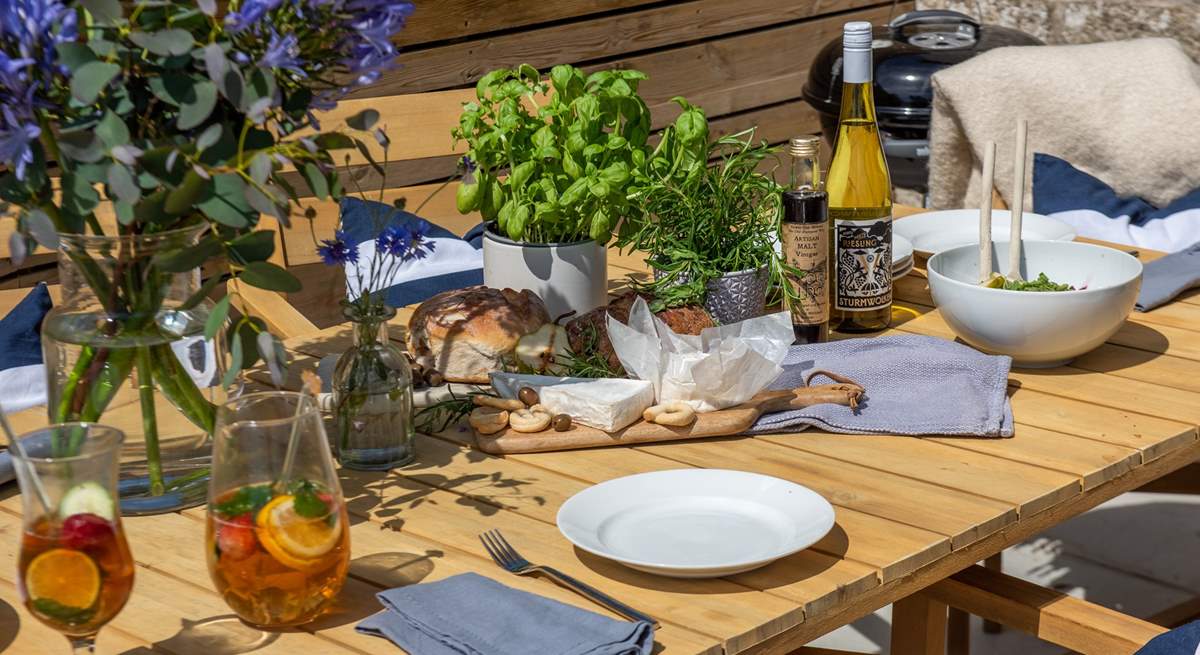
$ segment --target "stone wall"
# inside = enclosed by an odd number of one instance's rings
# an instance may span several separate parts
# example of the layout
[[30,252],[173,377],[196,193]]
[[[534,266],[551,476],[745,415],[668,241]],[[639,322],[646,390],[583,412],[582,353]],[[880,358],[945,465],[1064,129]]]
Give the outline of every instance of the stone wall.
[[1063,43],[1070,44],[1129,39],[1150,36],[1165,36],[1177,39],[1193,59],[1200,62],[1200,0],[916,0],[919,9],[945,8],[982,18],[983,22],[998,24],[1022,30],[1052,44]]

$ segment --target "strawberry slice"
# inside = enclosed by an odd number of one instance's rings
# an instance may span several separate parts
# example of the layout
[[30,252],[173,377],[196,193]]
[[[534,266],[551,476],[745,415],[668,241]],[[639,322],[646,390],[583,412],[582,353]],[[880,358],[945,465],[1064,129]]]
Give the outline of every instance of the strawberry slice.
[[255,533],[254,521],[250,514],[245,514],[234,519],[220,524],[217,537],[217,544],[222,557],[228,557],[234,560],[240,560],[250,556],[257,550],[258,543]]

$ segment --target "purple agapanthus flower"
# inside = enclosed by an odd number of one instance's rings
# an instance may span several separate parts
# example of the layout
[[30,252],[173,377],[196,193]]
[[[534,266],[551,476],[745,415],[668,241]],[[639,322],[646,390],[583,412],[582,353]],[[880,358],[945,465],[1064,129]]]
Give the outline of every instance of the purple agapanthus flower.
[[14,168],[18,179],[25,179],[27,167],[34,162],[33,144],[39,139],[41,132],[37,124],[28,119],[22,120],[18,119],[11,107],[6,106],[0,109],[0,162]]
[[265,15],[279,6],[283,0],[245,0],[238,6],[237,11],[230,12],[226,17],[225,21],[231,32],[236,34],[259,24]]
[[368,85],[377,81],[382,72],[391,68],[398,53],[392,38],[402,30],[414,10],[414,5],[406,0],[347,0],[345,10],[350,17],[349,23],[353,36],[343,63],[350,74],[355,76],[358,86]]
[[347,263],[357,263],[359,253],[357,244],[348,243],[348,236],[345,231],[339,230],[335,232],[335,238],[320,241],[322,245],[316,250],[326,265],[343,265]]
[[297,36],[293,34],[281,36],[272,29],[268,47],[257,64],[265,68],[276,68],[290,71],[301,77],[307,77],[306,73],[301,66],[302,62],[299,57],[299,48]]

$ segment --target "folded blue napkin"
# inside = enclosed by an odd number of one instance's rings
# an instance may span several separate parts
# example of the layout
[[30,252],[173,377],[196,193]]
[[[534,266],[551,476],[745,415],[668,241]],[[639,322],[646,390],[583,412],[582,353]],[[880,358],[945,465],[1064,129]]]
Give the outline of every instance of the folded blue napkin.
[[1151,640],[1133,655],[1194,655],[1200,651],[1200,621],[1196,621],[1174,629],[1169,632],[1159,635]]
[[[857,409],[831,404],[762,415],[749,432],[758,433],[800,429],[811,426],[837,433],[1009,437],[1013,436],[1013,416],[1007,393],[1007,380],[1011,365],[1010,357],[986,355],[966,345],[939,338],[916,335],[900,335],[842,340],[828,343],[792,346],[783,363],[784,372],[772,383],[771,389],[789,389],[804,386],[804,380],[812,370],[826,370],[852,379],[866,388],[866,396]],[[811,384],[831,383],[818,375]]]
[[1200,241],[1182,250],[1145,264],[1142,283],[1136,306],[1137,311],[1146,312],[1173,299],[1182,292],[1200,285]]
[[650,655],[654,641],[654,628],[649,624],[623,622],[506,586],[474,573],[466,573],[435,582],[408,586],[381,592],[377,596],[386,609],[360,622],[356,629],[361,632],[386,638],[413,655]]

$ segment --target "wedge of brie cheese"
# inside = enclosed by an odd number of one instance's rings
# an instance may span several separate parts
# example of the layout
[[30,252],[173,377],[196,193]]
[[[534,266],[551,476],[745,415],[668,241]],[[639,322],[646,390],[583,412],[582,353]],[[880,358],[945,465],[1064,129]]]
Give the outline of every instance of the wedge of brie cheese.
[[541,404],[555,414],[563,413],[570,415],[575,422],[609,432],[620,430],[641,418],[643,411],[654,403],[654,390],[650,381],[625,379],[597,379],[589,381],[545,386],[538,390]]

